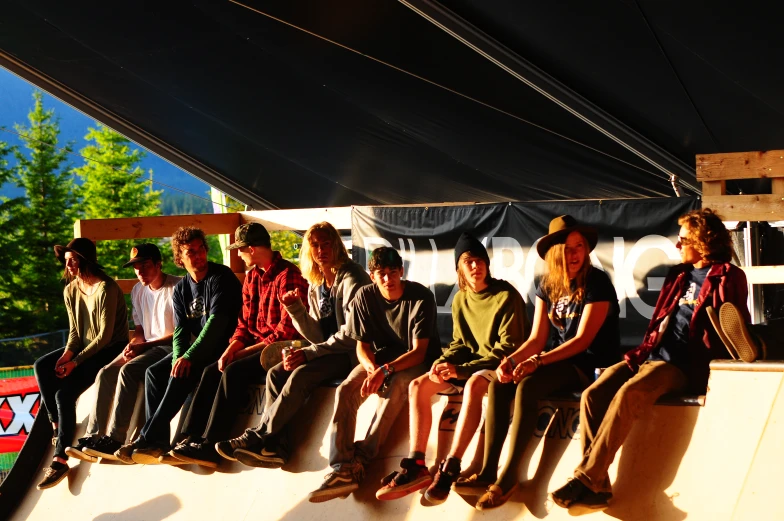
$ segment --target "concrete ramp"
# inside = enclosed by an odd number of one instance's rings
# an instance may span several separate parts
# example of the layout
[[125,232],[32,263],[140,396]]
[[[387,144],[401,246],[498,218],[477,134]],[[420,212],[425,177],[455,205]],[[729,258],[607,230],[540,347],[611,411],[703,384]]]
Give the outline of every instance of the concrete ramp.
[[[399,460],[408,453],[408,415],[401,415],[379,458],[369,466],[366,479],[359,491],[347,499],[318,504],[307,503],[306,494],[319,486],[328,469],[328,426],[332,415],[334,388],[320,388],[297,418],[292,460],[281,470],[254,469],[226,461],[214,472],[195,466],[129,466],[113,462],[87,463],[70,460],[72,470],[66,482],[42,493],[35,489],[36,478],[19,502],[11,520],[179,520],[200,521],[289,520],[293,521],[366,519],[407,520],[531,519],[566,520],[573,517],[549,501],[546,494],[564,483],[580,458],[577,401],[570,400],[541,403],[538,436],[529,446],[527,472],[519,478],[525,483],[507,505],[493,512],[474,511],[475,498],[452,494],[445,504],[431,507],[418,493],[393,502],[379,502],[374,495],[380,478],[396,468]],[[615,497],[609,509],[590,517],[645,521],[718,520],[784,520],[784,503],[779,501],[784,445],[784,392],[782,388],[783,364],[770,362],[748,364],[714,363],[706,406],[658,405],[651,416],[640,420],[610,471],[615,480]],[[446,453],[451,436],[453,414],[446,414],[430,434],[429,463]],[[364,434],[376,403],[372,398],[360,410],[358,432]],[[90,389],[80,401],[77,416],[84,425],[93,395]],[[258,407],[253,405],[237,426],[237,431],[258,421]],[[434,406],[436,419],[443,408],[459,408],[459,401],[442,396]],[[475,439],[463,466],[478,465],[482,450],[469,465],[477,443]],[[51,446],[41,463],[47,464],[51,457]]]

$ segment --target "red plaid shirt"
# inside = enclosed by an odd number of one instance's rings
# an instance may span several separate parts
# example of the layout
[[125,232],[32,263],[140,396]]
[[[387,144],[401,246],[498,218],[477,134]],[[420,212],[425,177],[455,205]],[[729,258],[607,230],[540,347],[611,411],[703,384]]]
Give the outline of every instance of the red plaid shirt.
[[[283,259],[279,253],[275,250],[270,268],[265,271],[256,266],[247,273],[242,288],[243,306],[237,327],[231,341],[239,341],[245,347],[258,343],[270,344],[277,341],[297,339],[302,338],[294,326],[280,299],[286,292],[299,288],[301,295],[307,295],[308,284],[302,276],[300,270],[292,263]],[[303,302],[307,309],[309,303]]]

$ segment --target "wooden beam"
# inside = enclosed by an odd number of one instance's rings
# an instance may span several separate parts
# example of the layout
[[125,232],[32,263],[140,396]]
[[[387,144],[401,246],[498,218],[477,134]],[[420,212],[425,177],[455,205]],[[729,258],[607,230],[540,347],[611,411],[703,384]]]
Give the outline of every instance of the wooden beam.
[[739,179],[766,178],[779,178],[784,177],[784,150],[773,150],[771,151],[730,153],[722,154],[701,154],[696,156],[696,172],[698,181],[713,181]]
[[771,180],[772,184],[772,194],[784,195],[784,178],[775,178]]
[[311,225],[323,221],[328,222],[340,230],[351,230],[351,207],[337,207],[335,208],[301,209],[291,210],[276,210],[241,212],[242,222],[258,222],[262,224],[270,231],[292,230],[297,231],[307,230]]
[[137,278],[132,279],[117,279],[116,281],[122,290],[124,294],[130,294],[132,289],[135,284],[139,282]]
[[746,275],[748,282],[752,284],[784,284],[784,266],[751,266],[742,268]]
[[[116,281],[122,290],[124,294],[130,294],[133,287],[139,281],[135,278],[133,279],[116,279]],[[245,274],[244,270],[240,272],[235,272],[235,276],[237,277],[240,282],[244,282]]]
[[759,195],[735,195],[713,196],[703,196],[702,201],[703,208],[709,207],[718,213],[724,221],[773,221],[784,220],[784,196],[776,194],[761,194]]
[[722,180],[723,181],[706,181],[702,183],[702,196],[711,196],[726,195],[726,181]]
[[77,220],[74,225],[74,237],[85,237],[95,241],[103,240],[142,239],[169,237],[179,226],[194,226],[203,230],[207,235],[226,234],[232,234],[241,221],[241,216],[237,212],[227,214],[214,214],[125,218],[107,219]]

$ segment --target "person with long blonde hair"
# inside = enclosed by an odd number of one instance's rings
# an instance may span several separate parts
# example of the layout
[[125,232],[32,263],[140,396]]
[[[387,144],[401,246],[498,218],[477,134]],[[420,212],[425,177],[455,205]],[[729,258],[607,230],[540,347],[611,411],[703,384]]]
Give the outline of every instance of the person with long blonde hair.
[[[488,407],[485,428],[485,451],[482,470],[478,474],[459,480],[455,488],[457,492],[477,494],[487,488],[476,504],[478,510],[492,509],[504,504],[513,494],[519,483],[520,464],[527,445],[535,432],[539,400],[559,391],[578,391],[586,387],[596,367],[605,367],[619,360],[619,306],[615,290],[607,274],[591,265],[589,255],[596,245],[598,238],[595,228],[580,225],[572,216],[564,215],[551,220],[548,233],[538,241],[537,252],[546,261],[547,269],[536,292],[535,312],[530,337],[511,355],[503,359],[497,370],[498,379],[489,386]],[[514,408],[508,460],[501,473],[497,474],[500,455],[509,427],[509,411],[513,400]]]
[[[357,363],[355,351],[356,342],[347,336],[345,328],[349,307],[357,290],[370,283],[370,277],[360,265],[350,259],[337,230],[329,222],[320,222],[310,227],[304,235],[300,257],[300,266],[303,276],[309,283],[306,295],[298,290],[288,292],[280,298],[297,329],[310,345],[294,350],[279,363],[270,369],[266,378],[265,411],[259,426],[234,439],[216,443],[216,449],[220,455],[253,467],[278,468],[286,463],[289,454],[288,423],[305,402],[315,388],[323,382],[345,378]],[[305,306],[303,299],[310,305]]]

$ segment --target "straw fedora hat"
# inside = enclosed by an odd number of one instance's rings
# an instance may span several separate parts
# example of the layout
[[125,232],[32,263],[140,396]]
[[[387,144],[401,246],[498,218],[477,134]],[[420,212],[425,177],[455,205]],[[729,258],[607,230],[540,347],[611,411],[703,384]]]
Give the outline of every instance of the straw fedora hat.
[[598,233],[595,228],[588,226],[580,225],[576,219],[569,215],[562,215],[551,220],[549,227],[548,234],[542,237],[537,244],[537,251],[540,257],[544,259],[547,252],[553,245],[564,243],[569,234],[576,231],[585,237],[589,244],[589,252],[594,249],[598,241]]

